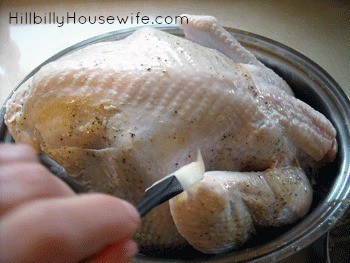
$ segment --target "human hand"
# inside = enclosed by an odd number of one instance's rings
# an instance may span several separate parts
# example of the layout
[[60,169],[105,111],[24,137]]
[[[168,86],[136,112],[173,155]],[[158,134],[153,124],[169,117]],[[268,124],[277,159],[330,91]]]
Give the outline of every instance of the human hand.
[[79,262],[83,260],[95,262],[129,262],[137,250],[137,245],[131,238],[132,234],[137,230],[140,220],[138,212],[132,205],[118,198],[102,194],[91,194],[77,195],[63,182],[54,176],[42,165],[38,161],[34,150],[27,146],[21,145],[11,145],[1,144],[0,149],[0,262]]

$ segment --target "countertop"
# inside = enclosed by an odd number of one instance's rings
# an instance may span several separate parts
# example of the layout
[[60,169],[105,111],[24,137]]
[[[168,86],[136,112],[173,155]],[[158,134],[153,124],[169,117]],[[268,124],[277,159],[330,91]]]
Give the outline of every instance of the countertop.
[[[158,16],[173,16],[185,13],[198,14],[209,14],[218,18],[222,25],[252,32],[272,39],[291,47],[313,60],[327,71],[338,83],[350,97],[350,1],[339,1],[262,1],[256,0],[234,1],[64,1],[53,1],[49,0],[41,1],[14,1],[2,0],[0,4],[0,103],[1,106],[15,85],[33,69],[51,56],[63,49],[87,38],[100,34],[132,26],[141,26],[129,21],[125,24],[88,24],[72,23],[61,25],[45,23],[37,24],[15,24],[15,19],[10,20],[10,15],[24,18],[25,14],[31,12],[43,16],[51,13],[60,16],[75,12],[77,16],[104,16],[135,17],[138,12],[151,18]],[[307,262],[304,256],[299,253],[287,262]]]

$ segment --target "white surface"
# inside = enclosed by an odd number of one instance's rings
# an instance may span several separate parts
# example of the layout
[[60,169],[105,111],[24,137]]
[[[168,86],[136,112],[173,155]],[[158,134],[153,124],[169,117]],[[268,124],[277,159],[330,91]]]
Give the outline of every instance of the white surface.
[[50,12],[55,12],[60,15],[75,11],[79,15],[102,15],[125,16],[140,11],[142,15],[153,17],[159,15],[178,15],[183,13],[204,14],[210,14],[216,16],[224,26],[234,27],[262,35],[283,43],[295,49],[312,59],[327,71],[350,96],[350,1],[344,1],[224,1],[111,1],[87,1],[83,4],[79,1],[14,1],[2,0],[0,4],[0,102],[1,106],[15,85],[40,63],[61,50],[84,39],[103,33],[116,30],[130,26],[130,23],[126,25],[111,24],[93,25],[68,24],[61,27],[52,24],[40,25],[9,25],[9,12],[35,12],[39,13]]

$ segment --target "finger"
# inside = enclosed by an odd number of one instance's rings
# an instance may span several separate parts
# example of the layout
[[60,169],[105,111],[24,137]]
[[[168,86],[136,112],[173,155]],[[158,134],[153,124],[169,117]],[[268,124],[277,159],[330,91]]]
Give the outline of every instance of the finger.
[[18,163],[20,164],[5,165],[0,168],[0,216],[9,211],[14,207],[34,199],[75,195],[74,192],[62,181],[50,173],[45,167],[38,163]]
[[124,240],[115,244],[109,246],[104,249],[99,253],[89,260],[88,261],[88,262],[95,263],[111,263],[120,262],[118,263],[125,262],[130,262],[133,256],[137,253],[138,249],[137,243],[135,241],[128,239],[130,240]]
[[34,149],[26,145],[12,144],[0,144],[0,165],[7,164],[15,162],[37,162],[38,160]]
[[12,211],[5,215],[0,223],[0,258],[0,262],[75,262],[91,256],[102,250],[106,246],[117,242],[122,239],[131,238],[132,234],[137,230],[140,219],[138,213],[135,208],[126,202],[114,197],[100,194],[91,194],[72,197],[34,201],[26,204],[19,208]]

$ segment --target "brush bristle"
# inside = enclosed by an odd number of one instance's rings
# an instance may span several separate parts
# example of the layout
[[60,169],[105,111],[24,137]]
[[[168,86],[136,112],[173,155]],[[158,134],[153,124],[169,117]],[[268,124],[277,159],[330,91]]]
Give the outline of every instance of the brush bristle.
[[203,179],[205,170],[205,167],[201,153],[201,152],[198,148],[197,153],[197,160],[180,168],[174,172],[158,181],[153,184],[153,185],[146,189],[146,191],[160,182],[172,176],[175,176],[178,180],[182,186],[185,191],[187,189],[197,182]]
[[205,167],[201,153],[199,149],[198,148],[197,155],[197,159],[196,161],[182,167],[173,173],[179,181],[184,189],[185,190],[187,189],[197,182],[203,179],[205,171]]

